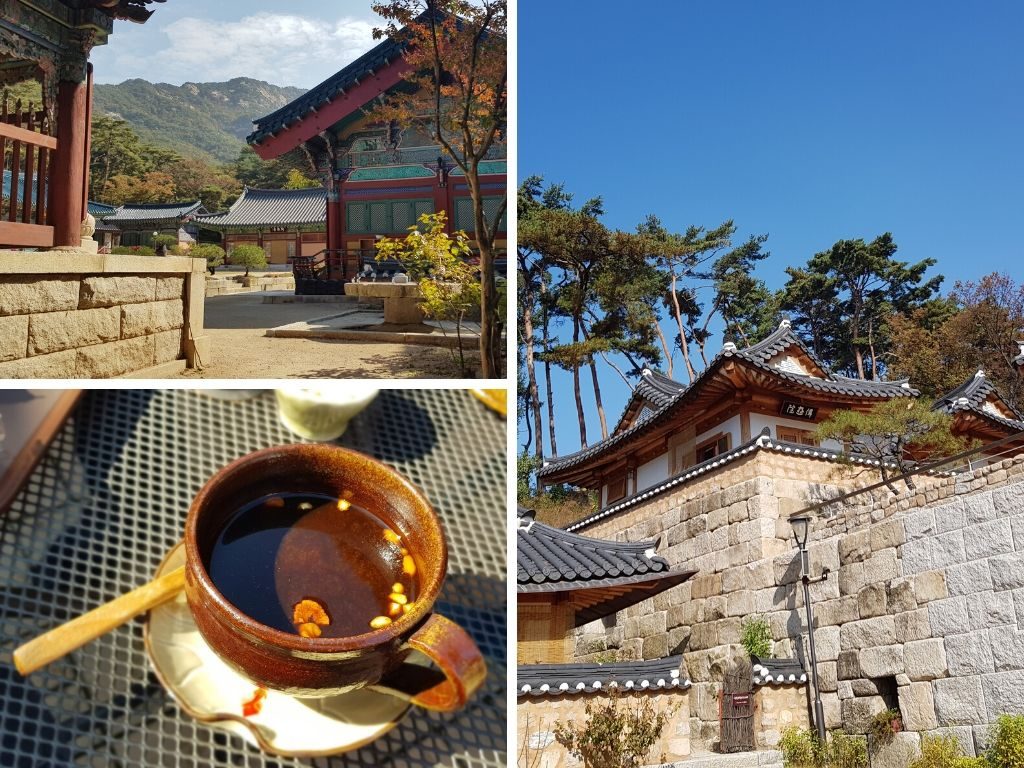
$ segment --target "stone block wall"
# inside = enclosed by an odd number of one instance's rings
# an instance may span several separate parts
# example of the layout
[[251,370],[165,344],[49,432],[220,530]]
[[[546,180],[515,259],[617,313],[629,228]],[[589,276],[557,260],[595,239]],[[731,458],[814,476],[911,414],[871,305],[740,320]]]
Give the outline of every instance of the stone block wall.
[[196,362],[197,342],[203,335],[204,274],[198,261],[185,258],[156,258],[40,252],[28,254],[0,253],[0,378],[106,378],[147,371],[158,377]]
[[[819,673],[827,727],[863,733],[876,713],[897,703],[912,731],[956,728],[967,747],[1001,711],[1024,711],[1024,492],[1024,457],[993,464],[966,476],[917,478],[917,488],[895,496],[886,489],[857,497],[855,505],[833,505],[816,524],[809,554],[814,574],[829,568],[829,579],[812,585]],[[806,658],[804,609],[797,554],[786,517],[794,511],[872,481],[865,474],[856,477],[828,462],[760,451],[693,484],[580,530],[584,535],[634,541],[661,537],[659,551],[673,566],[700,570],[694,579],[617,614],[614,620],[581,627],[576,634],[576,660],[607,658],[657,658],[682,652],[693,684],[690,731],[695,748],[713,749],[719,734],[715,701],[727,668],[743,653],[739,643],[742,620],[755,613],[763,616],[771,626],[777,656]],[[766,726],[758,742],[768,747],[775,737]]]
[[[607,694],[597,694],[530,697],[520,697],[516,708],[519,745],[518,764],[541,768],[575,768],[581,764],[556,742],[554,736],[555,723],[572,721],[582,725],[587,719],[585,708],[587,704],[607,702]],[[689,699],[686,691],[673,690],[647,693],[622,694],[620,705],[625,706],[642,697],[651,701],[655,711],[669,713],[669,718],[658,741],[651,750],[644,764],[663,764],[685,759],[690,755],[689,722]]]

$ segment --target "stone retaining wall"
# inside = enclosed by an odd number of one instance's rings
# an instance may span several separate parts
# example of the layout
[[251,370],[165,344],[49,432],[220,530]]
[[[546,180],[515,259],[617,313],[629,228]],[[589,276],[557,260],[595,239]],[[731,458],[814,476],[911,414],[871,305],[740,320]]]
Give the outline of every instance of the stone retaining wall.
[[159,376],[196,366],[208,347],[203,332],[204,264],[190,258],[101,255],[72,252],[0,253],[0,378],[103,378],[134,374]]
[[[813,573],[830,568],[830,578],[811,587],[817,629],[815,634],[826,726],[862,733],[887,703],[898,704],[911,731],[955,728],[966,748],[973,749],[997,713],[1024,709],[1024,456],[959,476],[918,478],[917,489],[894,496],[885,489],[857,499],[858,504],[827,509],[825,519],[816,523],[810,553]],[[696,578],[617,614],[616,618],[577,629],[575,658],[584,662],[606,657],[652,659],[683,652],[688,675],[693,682],[690,733],[695,749],[713,749],[720,736],[715,702],[726,669],[744,654],[739,644],[742,620],[756,613],[765,617],[771,626],[777,656],[805,656],[804,605],[798,583],[799,563],[787,516],[798,509],[874,479],[867,475],[855,476],[824,461],[760,451],[689,486],[583,528],[582,535],[633,541],[661,537],[660,551],[674,567],[699,569]],[[758,743],[768,746],[778,736],[763,725]]]

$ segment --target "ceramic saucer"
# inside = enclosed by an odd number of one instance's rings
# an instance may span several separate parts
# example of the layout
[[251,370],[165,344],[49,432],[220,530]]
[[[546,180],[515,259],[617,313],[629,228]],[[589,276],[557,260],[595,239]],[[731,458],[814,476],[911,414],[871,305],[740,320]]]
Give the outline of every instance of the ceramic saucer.
[[[301,757],[332,755],[358,748],[375,740],[396,726],[411,708],[409,703],[391,695],[363,689],[332,697],[317,699],[303,699],[268,690],[258,714],[243,717],[243,703],[253,698],[256,686],[224,663],[210,648],[198,632],[183,592],[174,599],[150,611],[144,630],[145,647],[158,678],[185,711],[196,719],[240,736],[247,742],[274,754]],[[157,577],[185,563],[184,544],[178,544],[167,556],[157,571]]]

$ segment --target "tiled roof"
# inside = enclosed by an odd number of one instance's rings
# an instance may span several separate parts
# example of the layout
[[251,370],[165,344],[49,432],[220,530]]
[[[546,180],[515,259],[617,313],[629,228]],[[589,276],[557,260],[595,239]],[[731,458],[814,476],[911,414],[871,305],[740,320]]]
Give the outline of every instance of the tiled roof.
[[116,210],[116,206],[109,205],[90,200],[88,202],[88,213],[99,219],[112,213]]
[[807,682],[808,676],[802,664],[796,659],[764,659],[754,656],[752,660],[753,685],[803,684]]
[[196,214],[205,212],[200,201],[181,202],[158,204],[129,204],[118,207],[114,213],[103,218],[108,223],[163,221],[177,221]]
[[626,543],[584,537],[535,521],[530,511],[520,507],[517,512],[519,523],[517,534],[517,591],[545,591],[545,587],[570,583],[583,587],[600,580],[642,576],[670,572],[668,561],[654,553],[656,541]]
[[[683,472],[654,485],[566,526],[567,531],[575,531],[601,519],[625,510],[686,483],[695,478],[738,460],[759,450],[766,450],[786,455],[799,456],[833,462],[844,461],[863,466],[877,467],[883,464],[879,460],[854,454],[845,454],[821,447],[799,445],[773,440],[766,427],[759,436],[731,450],[688,468]],[[896,464],[886,464],[896,469]],[[934,471],[928,474],[942,474]]]
[[[539,478],[583,463],[602,454],[639,433],[650,425],[659,423],[672,414],[676,408],[713,376],[720,366],[730,359],[740,361],[803,389],[819,392],[869,399],[883,400],[898,397],[920,395],[919,391],[912,388],[906,380],[883,382],[854,379],[829,373],[825,379],[786,371],[769,365],[768,361],[786,348],[797,346],[812,359],[817,359],[792,330],[788,321],[783,321],[778,330],[762,342],[741,350],[728,343],[701,374],[688,387],[674,381],[680,388],[657,412],[608,438],[575,453],[560,457],[553,457],[537,471]],[[667,397],[669,388],[664,382],[672,380],[658,374],[660,380],[646,391],[658,391]]]
[[326,80],[275,112],[254,121],[254,130],[245,140],[250,144],[256,144],[299,121],[312,112],[320,108],[384,67],[402,55],[403,46],[391,38],[385,38],[382,42]]
[[[1015,430],[1024,430],[1024,414],[1005,400],[991,380],[987,378],[983,370],[978,370],[973,376],[954,389],[938,398],[932,406],[932,410],[940,410],[951,415],[961,412],[968,411]],[[986,403],[993,395],[1017,418],[1006,418],[984,407]]]
[[517,668],[517,695],[533,697],[584,694],[615,687],[626,690],[654,690],[690,687],[691,682],[681,668],[683,656],[678,655],[655,660],[617,662],[605,664],[593,664],[581,663],[524,665]]
[[197,216],[197,222],[214,229],[222,228],[316,224],[324,224],[326,219],[326,191],[320,187],[292,190],[277,190],[255,189],[246,187],[242,194],[226,212]]

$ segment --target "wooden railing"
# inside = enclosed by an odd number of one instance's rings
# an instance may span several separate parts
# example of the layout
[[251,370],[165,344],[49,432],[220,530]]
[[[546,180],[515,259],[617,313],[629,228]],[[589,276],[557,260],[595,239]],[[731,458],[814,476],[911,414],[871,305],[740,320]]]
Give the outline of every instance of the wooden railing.
[[0,203],[0,246],[31,247],[51,247],[54,243],[54,229],[52,225],[47,197],[50,191],[49,168],[58,145],[45,112],[36,110],[31,103],[24,110],[20,101],[11,106],[5,96],[0,105],[0,181],[2,192]]

